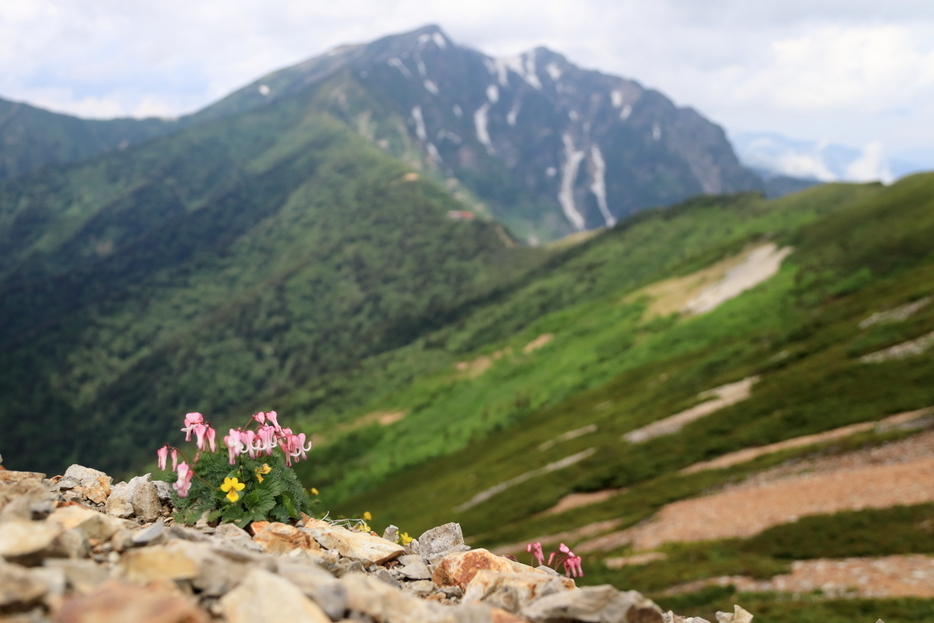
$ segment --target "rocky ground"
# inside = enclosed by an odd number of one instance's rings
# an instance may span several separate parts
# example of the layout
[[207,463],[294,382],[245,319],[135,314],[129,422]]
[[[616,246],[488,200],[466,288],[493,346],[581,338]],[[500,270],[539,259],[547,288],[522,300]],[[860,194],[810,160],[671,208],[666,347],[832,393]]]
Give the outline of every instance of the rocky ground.
[[[544,623],[581,621],[595,623],[702,623],[702,619],[687,619],[665,612],[635,591],[622,592],[610,586],[580,587],[546,567],[534,568],[464,544],[459,525],[452,523],[430,530],[404,547],[396,543],[392,526],[383,537],[305,516],[295,525],[254,521],[248,532],[232,524],[184,526],[173,523],[170,486],[143,476],[117,485],[104,473],[75,465],[56,478],[29,472],[0,471],[0,621],[24,623],[127,623],[277,622],[436,623]],[[739,607],[732,613],[717,613],[719,623],[748,623],[752,617]]]

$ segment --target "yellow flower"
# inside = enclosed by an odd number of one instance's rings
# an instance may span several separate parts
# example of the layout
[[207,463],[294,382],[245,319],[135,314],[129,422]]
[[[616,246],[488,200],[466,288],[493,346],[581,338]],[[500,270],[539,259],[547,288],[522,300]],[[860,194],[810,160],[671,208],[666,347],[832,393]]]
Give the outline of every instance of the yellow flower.
[[256,468],[255,473],[256,479],[257,477],[258,482],[263,482],[264,479],[262,475],[270,473],[272,469],[269,465],[264,463],[262,467]]
[[403,546],[405,546],[409,544],[413,539],[413,538],[409,536],[406,532],[402,532],[399,536],[400,541]]
[[319,495],[319,491],[314,487],[312,487],[311,489],[310,487],[310,492],[315,495]]
[[363,513],[363,518],[365,521],[369,521],[372,520],[372,516],[370,512],[369,513],[368,511]]
[[237,491],[241,491],[245,488],[245,484],[239,482],[237,478],[229,478],[225,477],[224,482],[220,487],[221,491],[228,492],[227,499],[231,502],[236,502],[239,498]]

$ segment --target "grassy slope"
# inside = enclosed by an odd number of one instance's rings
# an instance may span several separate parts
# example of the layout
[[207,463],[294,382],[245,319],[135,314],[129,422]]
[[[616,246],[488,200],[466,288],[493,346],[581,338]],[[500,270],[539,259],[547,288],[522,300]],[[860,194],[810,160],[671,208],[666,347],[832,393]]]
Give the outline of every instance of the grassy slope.
[[[890,187],[824,187],[774,202],[703,200],[669,213],[648,215],[576,249],[548,271],[434,339],[451,353],[435,360],[435,373],[380,400],[385,408],[412,410],[405,420],[387,427],[370,426],[323,445],[306,476],[309,482],[331,484],[339,498],[378,482],[378,487],[329,508],[352,514],[370,510],[380,523],[393,523],[412,533],[446,521],[459,521],[477,545],[516,542],[613,518],[631,526],[671,501],[699,494],[812,449],[789,451],[726,469],[679,477],[679,468],[752,445],[760,445],[934,404],[934,360],[926,356],[871,365],[858,363],[858,356],[934,331],[934,307],[930,306],[903,322],[860,330],[857,323],[871,314],[934,293],[934,256],[928,241],[934,238],[934,175],[918,175]],[[892,522],[893,542],[879,541],[872,553],[853,545],[864,541],[866,515],[858,513],[815,519],[809,530],[779,537],[784,527],[746,543],[686,547],[671,560],[625,571],[599,570],[586,580],[650,591],[710,573],[768,575],[784,570],[788,557],[836,556],[930,551],[912,518],[931,514],[927,507],[868,521]],[[645,283],[704,266],[765,235],[796,246],[777,277],[704,316],[641,321],[641,303],[622,303],[625,294]],[[619,439],[620,434],[695,404],[697,392],[752,374],[763,376],[749,400],[687,426],[681,433],[632,447]],[[923,600],[858,600],[844,604],[786,602],[762,595],[747,603],[771,620],[801,620],[827,612],[904,615],[932,621],[934,608]],[[491,486],[589,448],[597,452],[578,464],[528,481],[464,512],[454,508]],[[628,486],[630,492],[602,503],[548,517],[533,517],[569,492]],[[457,378],[450,363],[511,346],[514,351],[476,379]],[[661,602],[712,618],[712,608],[724,608],[732,593],[713,591]],[[600,430],[540,451],[539,444],[590,423]],[[882,442],[889,437],[869,434],[825,447],[830,452]],[[522,345],[546,331],[555,333],[553,342],[531,355],[518,354]],[[399,471],[406,458],[433,454],[445,456]],[[821,534],[831,527],[848,546],[804,534]],[[407,351],[410,362],[430,351]],[[586,562],[599,569],[599,555]],[[626,262],[636,251],[639,264]]]
[[444,214],[461,206],[432,183],[402,179],[408,169],[319,112],[304,97],[292,97],[260,110],[205,123],[126,152],[109,154],[77,166],[54,169],[0,185],[0,237],[7,252],[0,261],[0,420],[5,431],[3,453],[10,467],[59,471],[75,460],[114,470],[148,457],[185,411],[201,410],[217,422],[260,408],[272,408],[283,388],[307,385],[317,376],[350,368],[360,359],[408,343],[471,298],[480,296],[540,260],[541,252],[507,248],[495,224],[452,222]]

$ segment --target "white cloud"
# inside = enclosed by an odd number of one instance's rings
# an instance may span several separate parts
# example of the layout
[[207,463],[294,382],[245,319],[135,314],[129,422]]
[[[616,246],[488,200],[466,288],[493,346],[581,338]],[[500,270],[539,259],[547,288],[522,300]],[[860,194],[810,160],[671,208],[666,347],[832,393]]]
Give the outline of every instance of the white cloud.
[[64,111],[93,116],[166,114],[177,115],[192,111],[273,70],[300,61],[341,43],[361,42],[435,21],[457,42],[504,57],[542,44],[564,53],[576,64],[634,78],[734,129],[773,130],[848,144],[882,143],[887,151],[923,149],[934,143],[934,128],[927,127],[934,111],[934,3],[927,0],[757,0],[653,0],[529,0],[440,3],[427,0],[245,0],[151,1],[135,0],[4,0],[0,5],[0,97],[27,100]]

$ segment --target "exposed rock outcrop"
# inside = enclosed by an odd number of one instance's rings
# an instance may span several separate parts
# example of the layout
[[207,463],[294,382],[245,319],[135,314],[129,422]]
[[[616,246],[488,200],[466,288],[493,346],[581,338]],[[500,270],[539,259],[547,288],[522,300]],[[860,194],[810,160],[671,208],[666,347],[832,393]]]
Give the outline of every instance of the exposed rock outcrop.
[[[381,623],[542,623],[579,621],[593,623],[658,623],[685,620],[663,614],[659,607],[635,591],[621,592],[610,586],[577,588],[574,581],[543,567],[535,568],[465,545],[457,523],[432,529],[405,547],[372,534],[351,530],[306,516],[295,525],[255,521],[248,532],[230,524],[189,527],[173,524],[171,502],[147,476],[114,485],[108,475],[75,465],[63,476],[46,479],[43,474],[0,471],[0,617],[7,621],[67,623],[133,621],[139,623],[266,622],[281,621],[327,623],[348,620]],[[735,623],[749,620],[729,615]]]

